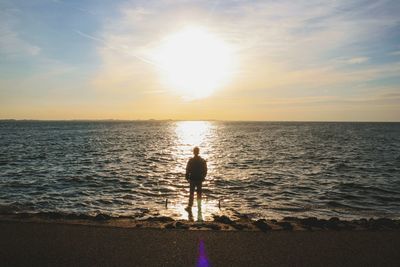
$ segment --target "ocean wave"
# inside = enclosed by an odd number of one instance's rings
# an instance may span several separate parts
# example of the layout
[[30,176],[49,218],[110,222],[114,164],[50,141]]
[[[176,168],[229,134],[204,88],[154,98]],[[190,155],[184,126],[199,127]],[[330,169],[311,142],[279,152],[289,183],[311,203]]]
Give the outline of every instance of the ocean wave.
[[307,123],[205,122],[201,132],[185,128],[190,134],[180,132],[182,122],[40,122],[14,123],[0,122],[0,203],[7,212],[59,212],[88,214],[95,212],[112,216],[137,214],[139,208],[148,208],[153,211],[161,210],[165,201],[187,203],[188,185],[184,177],[186,164],[194,145],[199,145],[203,156],[208,160],[209,173],[204,184],[204,198],[215,200],[223,199],[225,208],[234,208],[244,214],[256,214],[276,217],[289,215],[294,212],[299,216],[343,216],[351,218],[378,215],[400,218],[400,163],[400,127],[396,124],[318,123]]

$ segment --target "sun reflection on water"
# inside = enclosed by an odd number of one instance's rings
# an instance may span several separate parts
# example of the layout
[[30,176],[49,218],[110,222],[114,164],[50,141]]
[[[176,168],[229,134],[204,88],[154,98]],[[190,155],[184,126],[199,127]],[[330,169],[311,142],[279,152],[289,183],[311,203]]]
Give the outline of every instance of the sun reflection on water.
[[[195,146],[198,146],[200,149],[200,155],[207,160],[208,157],[211,153],[211,146],[214,141],[215,137],[214,131],[214,127],[213,123],[206,121],[182,121],[176,122],[175,131],[175,135],[176,135],[174,147],[172,148],[174,156],[177,160],[176,169],[177,172],[181,172],[185,169],[187,160],[193,156],[192,151]],[[211,166],[208,164],[209,171]]]
[[187,148],[189,150],[195,146],[203,147],[208,146],[210,142],[212,123],[205,121],[182,121],[176,123],[175,133],[177,137],[177,141],[176,145],[180,148],[183,155],[187,155]]
[[213,215],[220,215],[222,211],[218,207],[218,202],[213,200],[204,199],[199,203],[193,206],[191,212],[184,211],[187,205],[188,199],[188,195],[183,198],[175,202],[174,201],[169,204],[167,209],[162,210],[160,213],[164,216],[170,216],[176,219],[181,220],[186,220],[198,222],[207,221],[213,220]]
[[[191,220],[191,218],[196,221],[208,220],[212,220],[212,214],[215,214],[219,212],[217,200],[210,199],[203,193],[203,201],[192,208],[192,216],[184,210],[188,203],[189,193],[189,185],[184,177],[186,165],[189,158],[193,156],[192,150],[197,145],[200,149],[200,155],[207,160],[211,153],[211,146],[215,138],[213,130],[215,126],[212,122],[204,121],[179,121],[181,122],[176,122],[174,131],[176,138],[175,136],[174,146],[172,150],[176,160],[175,165],[175,173],[181,174],[179,184],[180,182],[185,189],[179,192],[177,198],[169,200],[168,208],[162,211],[163,215],[171,216],[178,219],[186,219]],[[212,171],[212,165],[208,164],[209,172],[205,182],[203,184],[206,189],[209,185],[209,181]]]

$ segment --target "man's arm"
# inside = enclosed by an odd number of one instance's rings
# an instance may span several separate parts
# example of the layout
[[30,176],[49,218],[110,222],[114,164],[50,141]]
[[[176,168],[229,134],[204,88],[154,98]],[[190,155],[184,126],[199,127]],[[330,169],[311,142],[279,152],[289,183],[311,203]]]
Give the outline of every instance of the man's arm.
[[188,160],[186,168],[186,172],[185,176],[186,180],[189,180],[190,179],[191,165],[191,159],[189,159],[189,162]]
[[204,164],[203,169],[203,178],[204,180],[207,175],[208,168],[207,167],[207,163],[205,159],[204,162],[203,166]]

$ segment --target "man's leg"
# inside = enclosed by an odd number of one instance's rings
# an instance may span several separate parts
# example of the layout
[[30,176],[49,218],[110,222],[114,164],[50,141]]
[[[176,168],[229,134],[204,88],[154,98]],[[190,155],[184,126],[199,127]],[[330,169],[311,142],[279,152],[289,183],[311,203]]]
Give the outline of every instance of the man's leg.
[[202,212],[202,182],[197,182],[196,185],[197,204],[198,212],[197,217],[199,218],[197,219],[200,223],[201,222],[203,221]]
[[195,184],[194,182],[190,182],[190,187],[189,202],[188,207],[192,207],[193,205],[194,194],[195,188]]
[[197,201],[201,201],[202,195],[202,182],[197,182],[196,187],[196,189]]

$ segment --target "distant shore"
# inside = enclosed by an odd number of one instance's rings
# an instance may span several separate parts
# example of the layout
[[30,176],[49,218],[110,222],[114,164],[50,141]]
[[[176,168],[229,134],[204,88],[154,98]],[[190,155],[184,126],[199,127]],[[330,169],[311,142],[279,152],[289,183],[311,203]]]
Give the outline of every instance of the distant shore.
[[244,122],[255,123],[308,123],[396,123],[400,123],[400,121],[396,120],[391,121],[389,120],[385,121],[361,120],[356,121],[350,120],[302,120],[232,120],[210,119],[173,119],[28,119],[8,119],[4,118],[0,120],[0,122],[174,122],[197,121],[220,122],[236,122],[240,123]]
[[245,223],[245,218],[235,222],[224,216],[217,217],[211,222],[199,222],[175,221],[168,217],[149,218],[141,221],[127,218],[109,218],[103,214],[92,218],[65,218],[52,214],[30,216],[3,215],[0,219],[0,266],[397,266],[400,261],[398,250],[400,246],[400,237],[399,222],[386,219],[363,220],[346,222],[335,219],[328,220],[287,218],[281,221],[262,220]]

